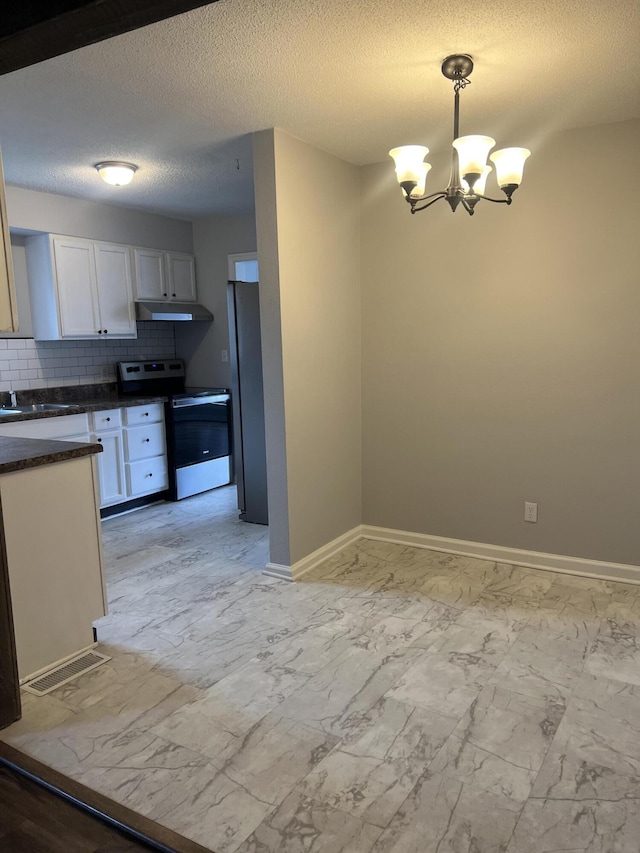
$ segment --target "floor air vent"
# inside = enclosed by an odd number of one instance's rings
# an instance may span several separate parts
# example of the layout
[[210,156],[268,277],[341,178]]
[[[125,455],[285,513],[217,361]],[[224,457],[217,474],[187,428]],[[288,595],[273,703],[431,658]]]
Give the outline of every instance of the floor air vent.
[[83,654],[21,685],[21,690],[37,695],[44,695],[66,683],[110,660],[110,657],[97,652],[92,651]]

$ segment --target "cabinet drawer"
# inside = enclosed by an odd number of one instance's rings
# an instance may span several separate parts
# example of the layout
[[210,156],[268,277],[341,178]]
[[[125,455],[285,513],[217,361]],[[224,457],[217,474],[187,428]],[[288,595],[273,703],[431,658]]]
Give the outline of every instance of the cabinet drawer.
[[124,409],[124,421],[127,426],[156,422],[160,422],[164,420],[164,403],[152,403],[145,406],[140,406],[128,407]]
[[126,458],[129,462],[165,454],[166,450],[164,434],[164,426],[161,422],[142,425],[125,429],[125,448]]
[[53,439],[88,440],[89,424],[87,413],[80,413],[47,418],[40,418],[31,420],[0,424],[0,435],[4,436],[34,438]]
[[121,409],[110,409],[108,410],[91,412],[92,427],[95,432],[100,432],[109,429],[116,429],[122,426]]
[[129,498],[166,489],[168,485],[168,472],[166,455],[126,464],[127,491]]

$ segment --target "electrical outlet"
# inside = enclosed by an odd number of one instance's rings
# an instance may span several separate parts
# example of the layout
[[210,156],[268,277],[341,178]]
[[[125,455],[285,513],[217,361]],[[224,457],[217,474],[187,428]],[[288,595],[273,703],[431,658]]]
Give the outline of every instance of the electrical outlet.
[[228,350],[222,348],[221,353],[221,361],[224,363],[228,362]]
[[525,522],[537,522],[538,511],[538,507],[537,503],[525,501],[524,506],[524,518]]

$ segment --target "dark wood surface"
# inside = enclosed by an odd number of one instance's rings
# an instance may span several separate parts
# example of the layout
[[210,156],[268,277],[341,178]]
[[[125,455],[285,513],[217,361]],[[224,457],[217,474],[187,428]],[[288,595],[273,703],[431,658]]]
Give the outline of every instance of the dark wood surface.
[[[167,829],[25,755],[0,741],[0,853],[141,853],[151,851],[162,851],[166,853],[212,853],[201,846],[182,837]],[[85,807],[81,808],[59,795],[16,772],[17,767]],[[136,837],[119,830],[93,814],[90,809],[135,832]]]
[[42,787],[8,768],[0,765],[0,851],[10,853],[85,853],[149,853],[150,847],[133,841],[125,835],[59,798]]
[[0,22],[0,74],[4,74],[159,21],[209,4],[216,0],[90,0],[53,0],[46,2],[39,0],[21,0],[9,5]]

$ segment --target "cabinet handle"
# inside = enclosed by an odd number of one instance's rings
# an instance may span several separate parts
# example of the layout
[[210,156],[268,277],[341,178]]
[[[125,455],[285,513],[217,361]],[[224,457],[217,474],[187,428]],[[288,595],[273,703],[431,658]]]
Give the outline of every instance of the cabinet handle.
[[176,297],[176,293],[172,293],[172,297],[174,298]]
[[98,331],[98,334],[102,334],[102,330],[100,329],[96,331]]
[[106,420],[108,422],[110,422],[111,418],[109,417],[107,417]]
[[106,328],[104,331],[105,335],[106,333],[107,335],[108,331]]
[[150,477],[154,476],[153,475],[152,473],[149,473],[145,476]]
[[145,417],[148,417],[149,415],[148,411],[147,413],[146,411],[144,414]]
[[148,443],[151,441],[149,440],[151,439],[148,438],[144,439],[145,444],[146,443]]
[[167,293],[165,291],[163,294],[164,297],[167,297]]
[[102,443],[102,438],[97,438],[97,441],[100,443]]

